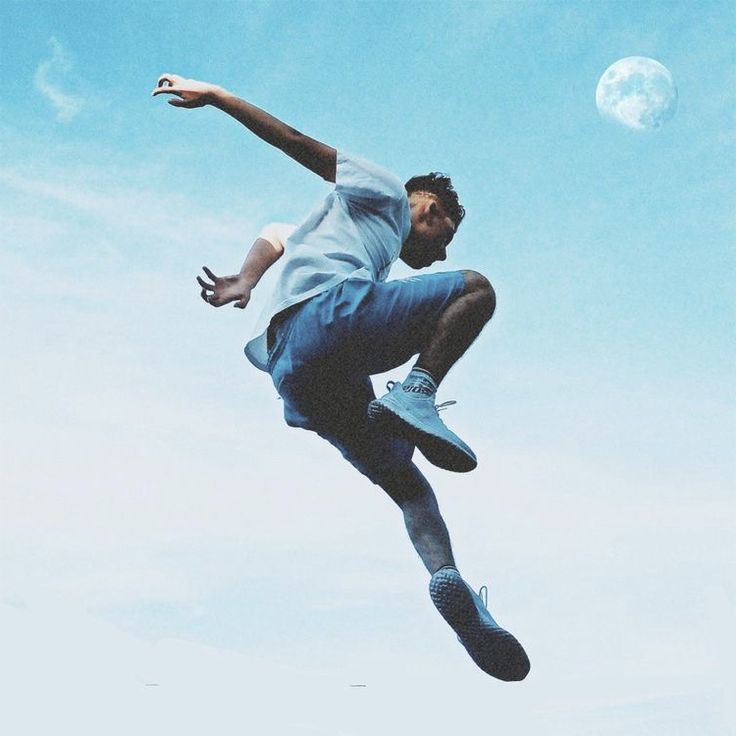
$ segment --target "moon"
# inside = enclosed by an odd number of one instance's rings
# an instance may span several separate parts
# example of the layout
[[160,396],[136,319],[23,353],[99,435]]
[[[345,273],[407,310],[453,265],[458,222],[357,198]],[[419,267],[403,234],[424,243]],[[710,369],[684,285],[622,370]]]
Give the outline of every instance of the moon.
[[599,80],[596,90],[596,106],[603,117],[614,121],[631,129],[642,131],[659,129],[674,116],[677,107],[678,93],[672,76],[668,69],[656,60],[646,57],[633,56],[620,59],[607,68]]

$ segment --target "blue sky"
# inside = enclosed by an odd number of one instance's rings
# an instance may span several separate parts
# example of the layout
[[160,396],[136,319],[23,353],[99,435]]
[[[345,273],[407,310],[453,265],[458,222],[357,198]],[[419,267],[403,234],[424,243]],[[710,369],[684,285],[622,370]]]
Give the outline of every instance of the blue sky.
[[[256,725],[263,734],[400,734],[419,727],[426,736],[487,724],[515,734],[724,734],[734,724],[725,708],[733,611],[734,269],[736,161],[734,11],[729,2],[463,3],[10,3],[0,9],[0,63],[5,81],[0,119],[0,261],[7,279],[2,293],[4,478],[0,522],[1,611],[11,640],[34,642],[39,671],[50,659],[88,662],[131,713],[177,718],[194,733],[209,704],[228,717],[220,732]],[[430,605],[422,572],[391,503],[317,438],[285,427],[271,383],[245,363],[241,350],[259,310],[205,309],[193,279],[203,263],[220,273],[236,271],[253,236],[269,220],[299,221],[328,189],[325,184],[215,110],[176,110],[148,93],[165,70],[221,84],[326,143],[369,157],[405,178],[434,169],[450,172],[468,213],[442,268],[475,268],[492,279],[500,302],[493,322],[442,386],[442,397],[459,400],[446,419],[478,451],[480,468],[464,478],[427,468],[451,530],[459,563],[472,583],[491,585],[491,609],[527,646],[534,667],[526,683],[510,688],[479,675]],[[598,78],[613,61],[631,55],[654,57],[671,71],[679,91],[678,112],[661,131],[641,134],[602,121],[593,101]],[[84,711],[85,692],[60,668],[44,680],[50,691],[63,680],[71,717]],[[262,706],[246,713],[225,679],[251,683]],[[155,661],[161,689],[140,694],[143,662]],[[15,646],[17,661],[0,665],[12,686],[25,649]],[[107,647],[110,663],[140,659],[113,672],[93,658]],[[427,692],[441,692],[448,710],[428,708]],[[100,733],[98,716],[86,714],[81,732]],[[274,724],[267,705],[293,703]],[[212,672],[210,686],[196,672]]]

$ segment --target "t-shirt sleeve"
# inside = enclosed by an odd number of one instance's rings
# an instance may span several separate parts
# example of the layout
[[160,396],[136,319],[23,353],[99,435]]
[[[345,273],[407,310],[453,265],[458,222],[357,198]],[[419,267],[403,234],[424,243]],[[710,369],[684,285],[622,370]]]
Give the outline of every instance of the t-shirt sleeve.
[[271,243],[276,250],[283,251],[287,240],[296,230],[296,226],[292,224],[282,223],[270,223],[263,228],[259,233],[258,238],[263,239]]
[[335,193],[342,198],[369,206],[373,203],[377,205],[385,205],[388,200],[403,201],[407,195],[403,184],[398,177],[373,163],[359,157],[343,152],[338,152],[337,160]]

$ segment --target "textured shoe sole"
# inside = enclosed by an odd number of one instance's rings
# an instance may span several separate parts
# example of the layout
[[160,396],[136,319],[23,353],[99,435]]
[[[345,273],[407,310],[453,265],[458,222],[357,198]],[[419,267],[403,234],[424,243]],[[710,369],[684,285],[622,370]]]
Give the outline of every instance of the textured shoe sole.
[[394,411],[376,398],[368,405],[368,413],[369,419],[390,427],[394,432],[403,436],[410,440],[430,463],[440,468],[455,472],[469,472],[477,467],[477,460],[449,442],[424,431]]
[[519,681],[526,677],[530,669],[529,660],[523,648],[513,635],[498,626],[482,620],[477,609],[471,592],[455,570],[441,570],[431,578],[429,589],[432,601],[442,616],[453,629],[475,663],[486,673],[496,678],[506,681]]

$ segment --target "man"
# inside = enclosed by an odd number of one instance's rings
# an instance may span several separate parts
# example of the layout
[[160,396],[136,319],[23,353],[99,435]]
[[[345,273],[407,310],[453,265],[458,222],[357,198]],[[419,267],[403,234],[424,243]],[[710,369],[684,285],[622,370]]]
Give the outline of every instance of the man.
[[[169,104],[187,109],[209,105],[222,109],[257,135],[336,187],[300,227],[272,225],[262,231],[249,252],[239,274],[220,278],[204,267],[208,281],[198,276],[202,298],[215,308],[234,301],[236,307],[246,308],[251,292],[267,269],[283,256],[285,261],[279,281],[245,353],[258,368],[268,371],[283,401],[286,423],[314,431],[336,446],[348,461],[382,488],[401,509],[410,539],[431,575],[430,593],[434,603],[481,670],[503,680],[522,680],[529,671],[529,660],[517,640],[494,622],[481,598],[465,583],[456,568],[449,537],[432,488],[411,459],[415,446],[433,464],[452,471],[468,472],[478,464],[471,448],[442,423],[435,400],[437,386],[491,318],[496,298],[488,279],[473,271],[439,273],[386,282],[387,273],[397,257],[416,270],[445,259],[446,250],[465,214],[448,177],[435,173],[411,179],[406,185],[373,164],[314,140],[216,85],[164,73],[152,93],[170,95]],[[380,399],[375,398],[369,376],[396,368],[417,354],[417,361],[404,382],[389,382],[390,393]]]

